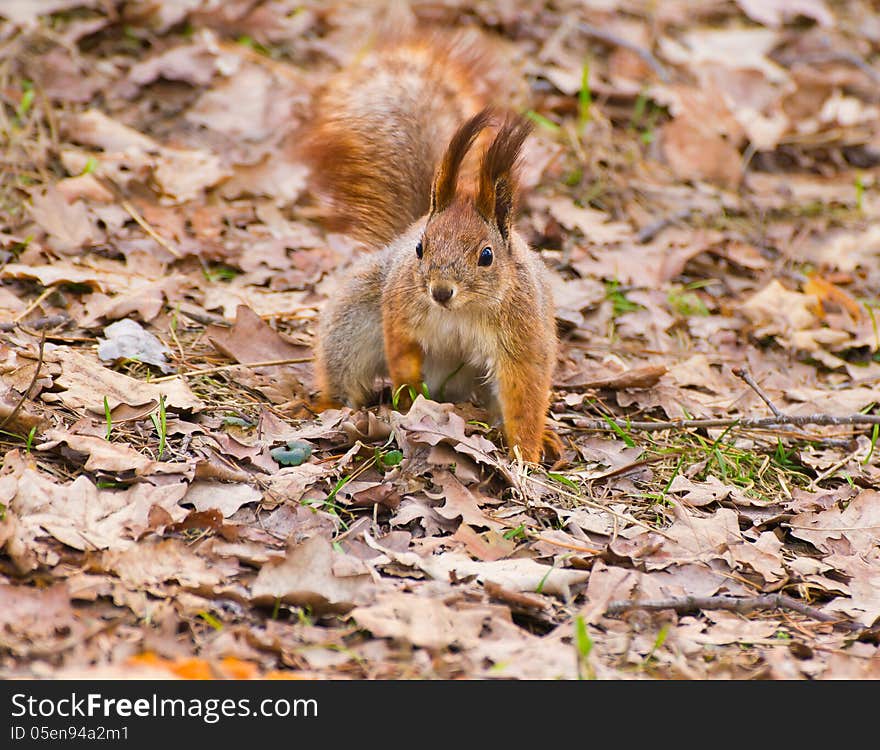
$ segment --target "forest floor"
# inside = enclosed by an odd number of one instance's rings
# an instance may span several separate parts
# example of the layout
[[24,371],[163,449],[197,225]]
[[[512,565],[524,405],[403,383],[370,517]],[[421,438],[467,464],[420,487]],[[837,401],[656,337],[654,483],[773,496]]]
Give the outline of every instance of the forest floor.
[[[877,453],[880,383],[880,14],[869,0],[605,2],[476,2],[350,3],[56,0],[0,3],[0,385],[0,677],[611,678],[880,678],[880,465]],[[386,23],[401,28],[476,26],[500,38],[529,88],[535,131],[528,144],[519,228],[553,271],[561,344],[550,417],[566,448],[555,465],[528,466],[510,460],[480,408],[419,398],[407,414],[385,406],[313,413],[312,345],[319,305],[337,290],[357,243],[322,229],[291,147],[318,85],[369,45]]]

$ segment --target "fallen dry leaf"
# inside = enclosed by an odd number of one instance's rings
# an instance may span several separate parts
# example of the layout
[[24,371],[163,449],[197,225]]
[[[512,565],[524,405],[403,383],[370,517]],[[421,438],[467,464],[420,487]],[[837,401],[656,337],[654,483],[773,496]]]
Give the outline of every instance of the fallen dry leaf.
[[199,480],[190,484],[181,503],[191,504],[199,511],[214,509],[220,510],[224,518],[230,517],[244,505],[260,501],[262,494],[259,490],[245,484],[238,484]]
[[[880,21],[874,4],[807,0],[711,3],[458,3],[244,3],[9,0],[0,6],[5,171],[0,171],[0,413],[6,453],[0,481],[0,678],[329,679],[865,679],[876,673],[880,583],[874,510],[880,479],[871,424],[746,429],[737,420],[771,416],[773,410],[731,368],[742,367],[785,415],[874,415],[880,374],[875,301],[880,272],[880,108],[875,67]],[[378,30],[421,33],[438,25],[474,37],[489,28],[501,59],[475,87],[497,95],[502,76],[521,80],[523,90],[497,103],[527,113],[535,125],[523,148],[516,228],[550,272],[559,331],[550,420],[566,446],[558,462],[532,466],[510,461],[485,408],[418,399],[406,415],[387,407],[387,383],[375,383],[380,405],[314,413],[311,362],[254,369],[236,363],[311,358],[324,301],[344,294],[352,261],[367,250],[351,237],[330,231],[297,152],[301,125],[315,114],[314,95],[344,66],[363,59],[363,40]],[[779,591],[864,631],[856,634],[796,611],[655,610],[638,602],[681,597],[750,596]],[[268,452],[293,440],[306,441],[312,453],[301,466],[280,468]],[[719,427],[645,431],[638,422],[717,418]],[[114,349],[119,322],[137,332],[138,347]],[[175,379],[155,378],[156,367],[183,368]],[[604,615],[609,601],[634,605],[622,614]],[[420,52],[400,59],[404,71],[427,59]]]
[[162,508],[175,520],[181,520],[187,512],[177,504],[187,491],[184,482],[159,486],[137,484],[126,490],[99,489],[84,475],[67,484],[56,483],[22,460],[16,451],[7,453],[4,463],[4,474],[0,478],[0,501],[16,519],[12,537],[6,540],[5,549],[19,566],[29,570],[37,566],[38,540],[50,536],[72,548],[80,550],[126,549],[149,527],[148,516],[154,505]]
[[[121,182],[138,173],[151,173],[165,194],[177,203],[198,198],[204,190],[214,185],[228,175],[217,156],[205,150],[165,147],[139,132],[114,120],[98,110],[93,109],[73,116],[66,123],[67,130],[79,144],[101,148],[103,152],[92,157],[97,163],[96,174]],[[67,152],[66,166],[73,174],[83,172],[89,157]]]
[[61,365],[62,372],[56,379],[56,384],[62,388],[61,393],[53,396],[70,408],[76,410],[82,409],[103,418],[105,397],[112,412],[118,405],[158,407],[160,396],[164,396],[167,408],[198,412],[204,408],[204,402],[194,395],[184,380],[176,379],[160,384],[146,382],[115,372],[100,364],[97,360],[65,347],[59,347],[45,356],[47,360]]
[[355,608],[348,614],[357,625],[370,631],[377,637],[401,639],[418,646],[431,649],[456,648],[471,648],[479,641],[486,622],[497,618],[507,609],[499,607],[474,606],[466,603],[457,607],[448,606],[439,598],[392,592],[377,595],[376,601],[368,605]]
[[436,508],[437,513],[450,521],[460,517],[462,523],[497,531],[506,527],[504,524],[488,516],[479,508],[480,498],[463,485],[450,472],[443,472],[434,478],[441,489],[441,493],[437,495],[426,492],[427,496],[433,499],[445,501],[443,505]]
[[231,579],[238,571],[238,564],[228,559],[207,559],[200,556],[182,541],[175,539],[145,541],[124,550],[113,550],[102,553],[101,563],[103,568],[116,574],[125,585],[138,589],[154,590],[157,585],[173,580],[188,588],[209,590]]
[[207,335],[220,352],[238,362],[245,363],[308,357],[310,353],[309,349],[289,343],[267,324],[251,309],[243,304],[236,309],[236,323],[230,328],[215,326],[208,328]]
[[496,449],[492,443],[478,434],[466,435],[465,430],[465,421],[454,410],[451,404],[440,404],[426,399],[419,393],[406,415],[393,415],[392,424],[406,434],[406,441],[434,446],[441,442],[450,445],[457,451],[471,457],[480,463],[493,463],[492,457]]
[[289,548],[283,561],[266,563],[261,569],[251,588],[251,597],[257,603],[272,605],[278,600],[323,611],[346,612],[373,590],[373,580],[368,570],[360,561],[352,560],[334,551],[329,541],[321,536],[316,536]]
[[458,579],[474,576],[480,581],[489,580],[505,588],[516,591],[545,593],[565,597],[570,596],[570,587],[587,580],[589,573],[545,565],[526,558],[490,561],[474,561],[461,553],[450,552],[422,557],[414,553],[396,553],[368,540],[372,547],[380,549],[401,564],[416,568],[439,580],[449,580],[453,577]]
[[[805,513],[796,515],[788,522],[792,535],[811,543],[819,550],[826,553],[835,552],[854,555],[868,553],[876,543],[880,521],[880,493],[873,490],[863,490],[848,502],[845,509],[834,508],[814,513]],[[840,548],[840,543],[844,543],[844,549]]]
[[84,203],[79,200],[71,202],[56,188],[50,187],[45,192],[35,194],[32,199],[31,213],[34,219],[47,234],[49,247],[60,253],[67,254],[79,253],[84,247],[96,244],[102,239],[102,234],[89,214]]
[[120,473],[132,472],[136,476],[148,476],[154,474],[177,474],[191,479],[195,468],[193,464],[155,461],[140,453],[128,445],[109,442],[102,438],[55,429],[43,433],[44,442],[37,446],[38,451],[49,451],[64,443],[72,450],[89,456],[82,468],[87,471],[102,471]]
[[811,18],[823,26],[833,25],[833,16],[823,0],[737,0],[737,3],[752,20],[773,28],[779,28],[784,22],[793,20],[798,16]]

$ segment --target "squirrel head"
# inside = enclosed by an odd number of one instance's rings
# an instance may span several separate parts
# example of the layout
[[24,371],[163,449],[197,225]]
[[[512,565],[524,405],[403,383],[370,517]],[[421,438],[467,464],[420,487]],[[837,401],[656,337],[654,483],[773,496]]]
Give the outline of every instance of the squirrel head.
[[413,250],[417,260],[417,273],[432,302],[449,309],[500,302],[505,288],[515,276],[515,261],[512,250],[513,217],[517,188],[515,169],[522,146],[531,129],[531,124],[519,116],[507,115],[481,160],[477,180],[472,192],[459,186],[458,180],[461,164],[477,137],[497,116],[488,107],[467,120],[454,134],[436,172],[432,187],[430,208],[424,231]]

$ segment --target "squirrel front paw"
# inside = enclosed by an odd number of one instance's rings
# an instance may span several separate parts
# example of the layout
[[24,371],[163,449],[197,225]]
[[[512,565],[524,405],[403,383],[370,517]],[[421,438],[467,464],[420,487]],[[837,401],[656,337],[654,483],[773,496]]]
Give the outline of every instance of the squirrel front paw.
[[545,426],[542,438],[543,459],[546,461],[555,461],[563,456],[564,444],[560,437],[550,427]]

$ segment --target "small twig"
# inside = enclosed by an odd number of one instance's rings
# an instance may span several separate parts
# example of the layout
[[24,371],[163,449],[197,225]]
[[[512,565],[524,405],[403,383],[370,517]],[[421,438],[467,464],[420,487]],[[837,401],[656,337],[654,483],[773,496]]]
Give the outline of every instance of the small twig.
[[650,51],[618,35],[588,23],[580,23],[577,28],[585,35],[599,40],[613,46],[617,46],[628,50],[637,55],[649,65],[664,83],[668,83],[670,78],[665,68]]
[[600,550],[585,546],[572,544],[549,538],[539,535],[535,540],[551,545],[587,554],[598,555],[602,553],[602,550]]
[[676,211],[672,214],[663,217],[643,227],[637,234],[636,239],[638,243],[644,244],[652,240],[663,230],[668,226],[682,220],[688,219],[693,212],[693,209],[687,208]]
[[808,54],[786,57],[783,61],[789,68],[794,63],[801,63],[807,65],[812,65],[830,62],[844,62],[855,66],[875,83],[880,84],[880,73],[856,54],[850,51],[828,50]]
[[0,331],[11,331],[18,327],[25,326],[32,330],[39,330],[56,327],[67,323],[70,319],[66,314],[57,314],[38,318],[25,322],[4,322],[0,323]]
[[166,240],[157,233],[136,209],[127,199],[121,198],[120,204],[130,215],[139,226],[154,240],[169,252],[174,258],[179,259],[182,257],[179,251],[175,248]]
[[205,325],[213,325],[225,327],[230,327],[229,323],[221,316],[210,314],[202,311],[188,310],[181,308],[179,312],[186,317],[198,323]]
[[746,368],[734,367],[732,370],[733,374],[741,379],[748,384],[765,403],[776,417],[783,417],[785,416],[775,405],[769,397],[751,376],[750,372]]
[[751,597],[717,596],[700,597],[696,596],[672,597],[667,599],[636,601],[611,601],[606,608],[605,614],[610,615],[618,614],[632,609],[653,610],[651,611],[671,609],[680,613],[684,613],[702,610],[722,610],[745,614],[756,610],[771,609],[789,609],[819,621],[833,623],[852,631],[863,630],[860,624],[844,620],[783,594],[771,594]]
[[99,178],[99,182],[116,197],[120,205],[143,230],[149,236],[169,252],[174,258],[179,259],[182,257],[179,251],[153,229],[152,227],[130,202],[125,197],[122,191],[113,180],[106,178]]
[[880,424],[880,415],[857,414],[842,416],[826,414],[815,414],[811,415],[786,415],[759,418],[695,419],[651,422],[647,421],[628,421],[623,419],[595,420],[576,420],[573,426],[583,429],[610,430],[609,421],[625,429],[648,432],[675,429],[686,429],[709,428],[737,426],[746,429],[759,429],[779,427],[783,425],[795,425],[799,426],[810,425],[822,426],[865,425]]
[[54,286],[49,286],[23,311],[16,316],[13,320],[14,323],[17,323],[27,316],[49,296],[56,291]]
[[38,358],[36,367],[31,381],[14,408],[0,423],[0,430],[13,420],[23,405],[37,381],[40,373],[43,362],[44,348],[46,337],[45,329],[41,335],[38,351]]
[[[842,459],[836,462],[826,470],[813,479],[810,483],[809,488],[812,489],[816,489],[820,483],[835,473],[852,460],[857,458],[857,451],[846,456]],[[868,451],[872,450],[870,444],[867,449]]]
[[235,363],[216,367],[193,370],[178,373],[154,379],[150,382],[155,383],[170,381],[178,377],[193,377],[203,375],[213,374],[240,367],[246,367],[251,368],[277,366],[303,363],[312,361],[311,357],[305,358],[293,358],[250,363]]
[[490,597],[527,609],[545,610],[550,606],[547,602],[535,596],[507,589],[487,579],[484,583],[484,589]]

